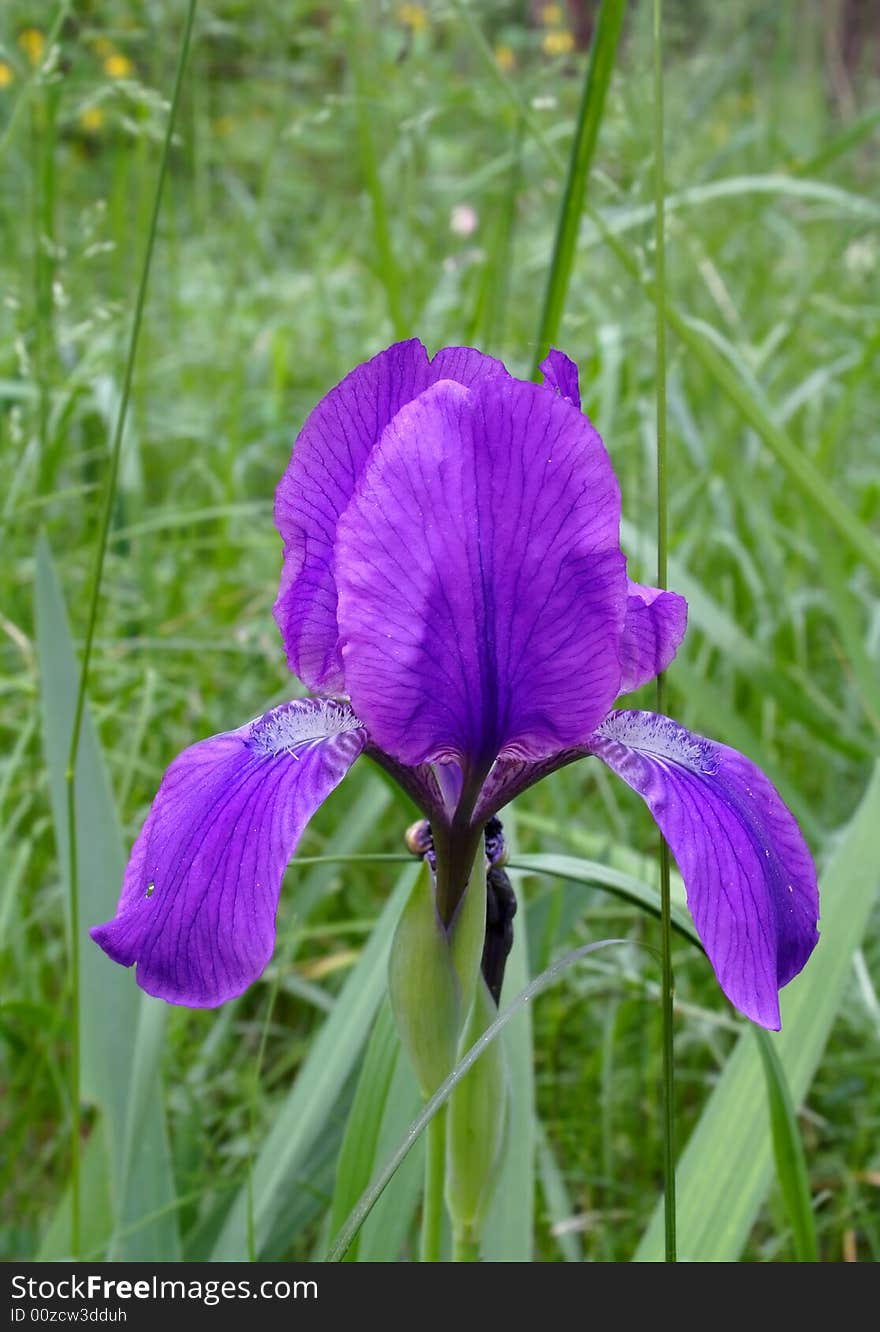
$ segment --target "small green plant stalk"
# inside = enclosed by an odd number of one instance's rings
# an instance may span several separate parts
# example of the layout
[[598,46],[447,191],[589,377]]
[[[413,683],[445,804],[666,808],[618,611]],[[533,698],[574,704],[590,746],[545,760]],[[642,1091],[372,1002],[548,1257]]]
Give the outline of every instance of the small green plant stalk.
[[[392,944],[389,967],[389,993],[399,1037],[413,1067],[424,1101],[428,1101],[498,1013],[479,970],[486,928],[485,870],[471,871],[449,926],[444,925],[437,905],[437,883],[443,872],[431,853],[403,911]],[[420,1258],[427,1262],[443,1261],[444,1197],[452,1222],[456,1260],[474,1260],[478,1253],[479,1230],[489,1197],[502,1139],[505,1114],[505,1082],[501,1049],[493,1045],[457,1088],[449,1103],[428,1125]]]

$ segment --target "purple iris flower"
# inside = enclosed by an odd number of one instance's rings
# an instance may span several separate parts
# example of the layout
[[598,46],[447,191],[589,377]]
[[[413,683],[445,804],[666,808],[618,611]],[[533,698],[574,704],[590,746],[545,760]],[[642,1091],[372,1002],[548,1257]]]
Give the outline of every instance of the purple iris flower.
[[363,752],[385,767],[412,796],[430,821],[436,859],[436,907],[445,925],[452,921],[490,817],[539,778],[581,756],[603,761],[643,798],[668,841],[685,881],[691,914],[722,989],[737,1009],[767,1028],[780,1027],[778,990],[802,969],[817,941],[818,895],[814,865],[795,820],[768,779],[744,756],[653,712],[613,709],[614,701],[667,668],[685,633],[687,608],[683,597],[629,581],[619,539],[620,492],[604,443],[580,409],[577,368],[566,356],[551,350],[540,386],[511,377],[499,361],[468,348],[445,348],[432,359],[416,339],[394,345],[354,370],[316,406],[302,430],[276,494],[275,519],[284,541],[284,564],[275,612],[291,668],[315,696],[285,703],[235,731],[213,736],[186,749],[169,767],[130,857],[116,916],[91,934],[115,962],[136,966],[141,988],[170,1002],[202,1008],[238,995],[261,974],[272,955],[281,878],[309,819]]

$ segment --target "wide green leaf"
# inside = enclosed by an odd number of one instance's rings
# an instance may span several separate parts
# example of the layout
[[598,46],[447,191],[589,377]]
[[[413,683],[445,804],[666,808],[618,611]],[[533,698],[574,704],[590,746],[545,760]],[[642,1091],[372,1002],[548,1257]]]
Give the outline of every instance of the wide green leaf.
[[[314,1041],[294,1083],[265,1138],[254,1165],[252,1177],[253,1219],[257,1253],[261,1252],[283,1202],[285,1191],[295,1187],[299,1173],[307,1169],[309,1152],[351,1074],[372,1026],[374,1016],[387,988],[388,955],[394,928],[415,881],[418,865],[405,867],[337,1001]],[[212,1261],[242,1261],[247,1255],[248,1189],[243,1185],[233,1204],[212,1253]]]
[[[78,881],[80,885],[81,957],[80,1017],[81,1027],[81,1085],[83,1098],[97,1106],[102,1117],[115,1231],[127,1234],[112,1246],[112,1256],[129,1260],[176,1260],[180,1254],[160,1071],[165,1006],[138,991],[133,974],[112,963],[89,939],[87,929],[113,915],[126,862],[123,841],[97,737],[87,711],[84,720],[76,769]],[[47,543],[40,540],[36,563],[36,614],[46,757],[56,844],[63,876],[68,864],[65,773],[76,699],[78,669],[63,599]],[[138,1228],[141,1218],[160,1213],[151,1223]],[[52,1234],[66,1234],[64,1228],[53,1227]],[[64,1256],[56,1250],[46,1256]]]

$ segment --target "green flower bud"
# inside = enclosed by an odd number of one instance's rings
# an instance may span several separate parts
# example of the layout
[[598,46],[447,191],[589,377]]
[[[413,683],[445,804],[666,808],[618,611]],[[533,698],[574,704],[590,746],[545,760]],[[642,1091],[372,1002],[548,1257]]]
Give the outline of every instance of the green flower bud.
[[389,989],[392,1008],[401,1042],[413,1066],[420,1089],[425,1099],[431,1095],[454,1067],[459,1035],[462,1022],[462,989],[453,960],[449,940],[436,910],[431,872],[425,864],[404,909],[392,942],[389,970]]

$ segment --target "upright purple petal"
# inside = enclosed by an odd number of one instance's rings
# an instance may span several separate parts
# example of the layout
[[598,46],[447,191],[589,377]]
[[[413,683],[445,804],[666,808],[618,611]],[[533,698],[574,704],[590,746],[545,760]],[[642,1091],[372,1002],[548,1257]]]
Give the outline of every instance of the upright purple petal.
[[539,368],[542,372],[544,385],[554,390],[563,398],[580,410],[581,404],[578,370],[577,365],[565,354],[555,349],[551,349]]
[[814,864],[795,820],[768,779],[755,765],[736,751],[687,731],[670,718],[649,712],[616,711],[599,728],[591,743],[591,750],[643,797],[665,836],[684,878],[690,911],[723,991],[735,1006],[760,1025],[776,1030],[781,1026],[777,992],[803,968],[817,942],[818,892]]
[[618,648],[625,610],[626,580],[618,542],[619,492],[606,452],[590,423],[568,404],[537,386],[507,378],[485,378],[469,391],[449,382],[439,384],[399,412],[371,456],[353,499],[339,523],[336,556],[340,629],[346,684],[354,706],[376,744],[406,764],[452,759],[473,770],[485,770],[498,753],[537,758],[587,738],[615,698],[620,680]]
[[621,647],[622,678],[619,692],[628,693],[653,679],[668,666],[674,657],[686,631],[688,609],[686,599],[675,593],[641,585],[630,580],[628,584],[627,610]]
[[90,933],[115,962],[137,966],[137,983],[150,994],[189,1007],[212,1007],[239,994],[264,971],[274,948],[276,911],[283,874],[309,818],[341,780],[365,745],[366,733],[349,709],[328,701],[296,700],[233,732],[217,735],[187,748],[168,768],[130,857],[115,918]]
[[291,670],[315,691],[344,692],[344,683],[339,655],[336,616],[336,589],[332,569],[332,555],[338,518],[349,502],[370,451],[398,410],[438,380],[452,378],[468,386],[484,375],[506,374],[501,363],[470,348],[446,348],[430,362],[424,346],[415,339],[391,346],[347,375],[313,410],[300,433],[289,464],[276,491],[275,522],[284,542],[284,560],[275,613]]

